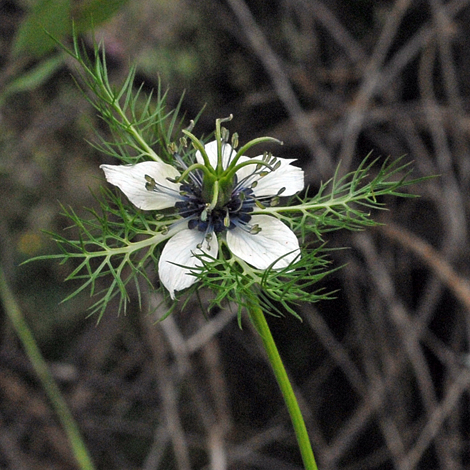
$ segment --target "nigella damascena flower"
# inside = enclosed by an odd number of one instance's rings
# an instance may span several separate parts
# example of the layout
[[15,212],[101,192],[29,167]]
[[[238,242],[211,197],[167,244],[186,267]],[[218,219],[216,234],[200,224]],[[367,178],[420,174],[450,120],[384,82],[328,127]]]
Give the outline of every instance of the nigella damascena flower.
[[229,143],[215,139],[196,152],[196,163],[188,168],[176,153],[175,156],[183,173],[167,163],[151,161],[130,165],[101,165],[108,182],[118,187],[134,205],[143,210],[157,211],[172,208],[179,217],[169,228],[170,238],[162,251],[158,266],[160,280],[174,298],[175,292],[189,287],[197,280],[191,273],[191,268],[201,266],[202,262],[195,254],[205,253],[215,258],[219,255],[219,245],[224,242],[232,254],[254,267],[263,270],[273,265],[274,269],[284,268],[300,255],[299,245],[296,235],[282,222],[272,215],[263,214],[263,210],[281,196],[291,196],[304,188],[303,170],[290,164],[295,160],[272,157],[267,155],[251,158],[237,154]]

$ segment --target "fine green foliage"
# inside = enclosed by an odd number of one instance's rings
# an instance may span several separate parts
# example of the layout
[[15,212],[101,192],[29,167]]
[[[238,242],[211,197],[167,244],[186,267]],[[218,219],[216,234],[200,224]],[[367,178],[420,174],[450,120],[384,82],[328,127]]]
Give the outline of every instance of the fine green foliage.
[[[411,162],[403,163],[403,156],[393,161],[389,158],[385,159],[377,172],[376,167],[381,162],[379,158],[372,160],[369,154],[355,171],[339,177],[340,165],[336,171],[334,177],[321,185],[317,193],[313,196],[298,196],[285,207],[279,208],[266,208],[263,213],[272,213],[291,226],[295,232],[301,234],[303,241],[311,234],[315,235],[318,239],[323,240],[323,234],[341,229],[359,230],[379,224],[371,216],[371,212],[375,210],[385,210],[384,196],[406,197],[411,198],[417,195],[405,192],[405,188],[424,180],[426,178],[414,179],[409,178],[412,172]],[[369,176],[375,173],[373,179]]]
[[[265,311],[281,315],[286,311],[297,317],[295,306],[300,302],[311,302],[331,298],[331,294],[318,289],[318,283],[333,270],[329,263],[324,237],[326,233],[339,229],[358,230],[377,224],[370,215],[375,210],[384,208],[383,196],[413,197],[405,189],[423,179],[410,179],[410,164],[399,160],[386,159],[377,170],[378,159],[366,158],[357,170],[344,176],[339,176],[339,169],[331,180],[323,184],[312,197],[309,190],[292,198],[286,204],[255,208],[253,213],[276,217],[290,227],[301,241],[301,253],[284,269],[273,269],[274,263],[265,270],[255,269],[230,251],[222,236],[219,240],[220,248],[217,258],[204,254],[196,255],[200,261],[200,267],[190,268],[189,275],[196,276],[197,282],[183,292],[178,292],[176,301],[183,300],[183,305],[203,287],[214,292],[208,308],[232,302],[237,304],[239,319],[243,308],[249,306],[254,296]],[[44,256],[34,259],[59,259],[62,263],[71,262],[73,269],[66,279],[78,281],[79,285],[69,298],[87,289],[98,299],[90,309],[102,316],[112,298],[118,298],[119,310],[125,310],[129,299],[129,288],[132,284],[141,302],[142,287],[161,291],[167,299],[168,294],[158,281],[157,264],[165,242],[177,232],[181,217],[176,210],[140,211],[118,191],[103,189],[98,198],[100,210],[90,209],[90,218],[84,220],[70,208],[63,208],[64,216],[68,218],[76,235],[75,240],[58,234],[52,234],[61,250],[61,254]],[[116,89],[109,81],[104,51],[96,45],[93,59],[89,61],[75,38],[73,50],[68,52],[79,63],[81,72],[77,81],[90,102],[111,130],[111,138],[100,137],[95,148],[125,164],[134,164],[144,161],[164,162],[181,168],[181,160],[190,166],[198,140],[183,128],[183,120],[179,115],[181,100],[175,110],[168,111],[161,87],[153,94],[145,97],[141,87],[134,87],[135,69],[131,70],[122,86]],[[268,137],[252,140],[255,144],[266,142]],[[193,146],[188,145],[188,135]]]
[[209,307],[224,305],[227,301],[237,305],[239,322],[241,318],[242,308],[247,307],[252,303],[253,294],[257,296],[257,301],[264,310],[274,315],[283,315],[283,309],[296,317],[300,318],[293,307],[301,302],[315,302],[331,298],[332,293],[326,293],[315,285],[334,270],[329,268],[330,261],[326,257],[327,250],[321,245],[316,247],[303,250],[301,256],[297,257],[294,262],[284,269],[273,269],[271,265],[267,270],[257,270],[239,258],[233,255],[227,250],[225,257],[216,259],[208,256],[201,256],[203,263],[201,267],[193,269],[193,274],[199,281],[191,287],[186,294],[188,299],[202,287],[210,288],[214,294],[210,302]]
[[[96,295],[100,298],[91,308],[92,313],[98,312],[103,314],[110,300],[117,296],[119,297],[119,310],[125,309],[129,300],[127,288],[131,282],[135,285],[140,304],[142,280],[152,287],[152,281],[145,270],[148,264],[154,266],[158,260],[158,251],[154,248],[171,235],[161,233],[165,223],[143,217],[144,213],[137,211],[129,211],[129,207],[125,206],[120,198],[107,189],[102,188],[100,201],[101,213],[94,209],[88,210],[92,217],[88,219],[82,219],[70,208],[63,207],[63,215],[71,221],[71,226],[78,230],[78,238],[74,240],[55,234],[51,234],[61,250],[62,254],[42,256],[34,259],[60,259],[62,263],[71,260],[76,260],[75,267],[65,280],[78,280],[82,284],[63,301],[73,297],[88,287],[92,296]],[[105,277],[109,282],[103,290],[98,284],[98,280]]]
[[82,50],[76,36],[74,36],[73,51],[66,50],[77,62],[79,66],[77,83],[92,106],[97,110],[98,114],[107,124],[112,135],[112,139],[106,139],[97,134],[100,143],[93,144],[98,150],[119,160],[123,163],[135,164],[141,161],[150,160],[171,162],[173,158],[168,148],[173,136],[181,132],[183,119],[179,117],[183,96],[174,110],[167,111],[166,100],[167,94],[162,91],[160,84],[155,95],[151,93],[146,97],[142,92],[143,84],[135,89],[135,67],[132,67],[126,79],[119,89],[110,83],[104,47],[100,50],[99,46],[95,46],[93,61],[89,60],[86,55],[86,51]]

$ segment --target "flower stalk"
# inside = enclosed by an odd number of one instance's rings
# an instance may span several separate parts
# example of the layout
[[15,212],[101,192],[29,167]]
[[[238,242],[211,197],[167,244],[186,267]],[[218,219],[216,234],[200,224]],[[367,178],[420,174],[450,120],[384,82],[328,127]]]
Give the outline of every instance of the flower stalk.
[[293,389],[267,322],[264,313],[259,304],[257,296],[253,296],[250,300],[248,307],[248,314],[261,338],[266,352],[282,394],[289,413],[291,418],[304,465],[305,470],[318,470],[305,423],[297,400]]

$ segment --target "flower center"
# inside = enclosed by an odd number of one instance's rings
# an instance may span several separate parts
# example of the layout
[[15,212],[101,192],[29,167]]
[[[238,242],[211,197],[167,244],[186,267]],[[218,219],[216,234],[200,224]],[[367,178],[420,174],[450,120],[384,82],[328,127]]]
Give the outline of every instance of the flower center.
[[[240,188],[231,192],[230,197],[218,198],[215,205],[207,201],[207,197],[203,197],[203,191],[202,187],[193,181],[182,183],[180,190],[180,194],[184,200],[176,202],[175,207],[178,211],[180,215],[188,220],[188,228],[208,233],[214,232],[219,233],[241,226],[250,231],[254,228],[248,225],[251,218],[251,213],[255,205],[255,200],[252,189],[248,188]],[[224,199],[228,199],[228,201],[224,203]]]

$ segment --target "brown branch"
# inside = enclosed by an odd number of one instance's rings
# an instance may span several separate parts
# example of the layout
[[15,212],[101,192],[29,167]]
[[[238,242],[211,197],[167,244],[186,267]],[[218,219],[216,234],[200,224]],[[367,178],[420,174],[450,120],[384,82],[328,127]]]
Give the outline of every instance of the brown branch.
[[379,227],[380,232],[410,251],[417,255],[453,293],[460,301],[468,312],[470,312],[470,285],[469,281],[458,274],[456,272],[443,256],[429,244],[405,229],[394,224],[390,224]]

